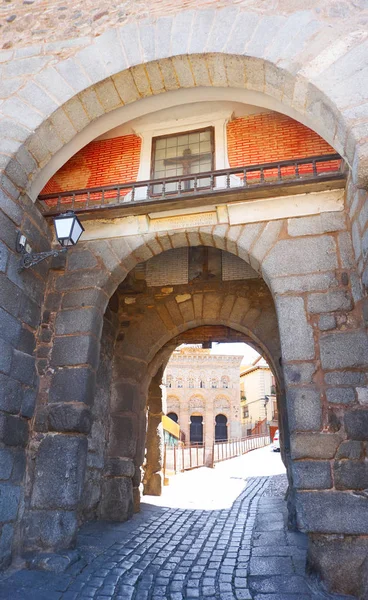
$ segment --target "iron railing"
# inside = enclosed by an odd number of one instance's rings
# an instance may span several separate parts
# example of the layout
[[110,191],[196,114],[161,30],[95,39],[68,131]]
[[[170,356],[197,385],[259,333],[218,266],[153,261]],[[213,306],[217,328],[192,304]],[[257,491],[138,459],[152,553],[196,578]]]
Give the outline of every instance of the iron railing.
[[270,435],[255,435],[240,439],[236,439],[220,442],[215,442],[213,446],[213,464],[239,456],[258,448],[268,445],[270,442]]
[[307,182],[328,181],[332,179],[341,179],[345,177],[342,170],[344,164],[339,154],[330,154],[292,160],[288,160],[236,167],[193,174],[141,181],[124,183],[45,194],[41,194],[38,198],[38,205],[44,215],[50,216],[72,210],[78,213],[120,207],[126,207],[143,203],[171,200],[181,198],[209,196],[226,192],[231,192]]
[[205,466],[210,466],[222,461],[242,455],[253,450],[270,444],[270,435],[256,435],[245,438],[228,440],[220,442],[215,442],[212,447],[206,449],[206,445],[164,445],[163,460],[163,473],[165,480],[168,476]]
[[205,445],[171,445],[165,444],[164,446],[163,467],[164,477],[170,474],[175,474],[200,467],[205,465],[206,448]]

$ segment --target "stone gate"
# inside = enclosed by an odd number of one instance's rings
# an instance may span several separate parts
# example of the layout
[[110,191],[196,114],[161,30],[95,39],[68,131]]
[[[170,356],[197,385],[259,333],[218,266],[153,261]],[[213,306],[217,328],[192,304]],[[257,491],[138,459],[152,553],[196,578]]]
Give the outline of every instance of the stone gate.
[[[367,363],[367,161],[366,10],[358,3],[313,2],[308,10],[296,10],[287,3],[260,8],[256,2],[241,2],[233,6],[210,2],[207,9],[173,10],[169,3],[159,2],[148,19],[128,12],[127,23],[91,16],[89,32],[102,34],[83,38],[62,28],[55,42],[45,39],[36,44],[15,35],[19,49],[6,42],[1,54],[3,80],[1,112],[0,247],[0,456],[0,560],[3,567],[24,550],[60,550],[73,544],[79,522],[93,518],[126,519],[139,507],[139,486],[145,449],[147,410],[149,441],[154,450],[146,471],[147,481],[158,472],[157,423],[162,412],[157,387],[170,352],[187,335],[202,342],[208,327],[222,327],[220,336],[238,335],[265,355],[277,377],[285,461],[288,467],[290,516],[293,524],[310,535],[310,563],[336,591],[362,595],[367,586],[368,484],[367,457],[368,426]],[[150,205],[132,199],[132,186],[120,206],[98,206],[81,216],[86,231],[79,244],[66,255],[18,273],[17,232],[25,234],[34,251],[48,250],[54,243],[47,203],[36,200],[46,184],[85,145],[117,127],[125,127],[124,136],[137,126],[142,143],[140,170],[133,182],[145,180],[150,145],[158,126],[148,119],[165,108],[174,132],[204,127],[209,108],[184,118],[194,104],[216,103],[210,123],[215,132],[216,161],[208,180],[220,178],[226,190],[197,190],[185,199],[152,197]],[[307,180],[301,165],[293,166],[298,181],[282,180],[284,165],[274,166],[272,188],[261,178],[258,188],[246,187],[246,173],[240,174],[234,185],[234,173],[227,163],[227,103],[257,107],[258,113],[281,113],[319,134],[344,160],[336,177],[329,173]],[[137,288],[131,274],[154,257],[162,261],[176,248],[214,248],[247,263],[255,274],[249,278],[178,283]],[[182,129],[171,123],[182,118]]]

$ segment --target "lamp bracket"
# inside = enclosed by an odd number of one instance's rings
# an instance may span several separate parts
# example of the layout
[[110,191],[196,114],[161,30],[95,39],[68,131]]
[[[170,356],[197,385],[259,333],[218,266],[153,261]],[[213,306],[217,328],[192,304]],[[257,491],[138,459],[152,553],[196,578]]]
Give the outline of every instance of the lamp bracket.
[[50,257],[56,257],[61,254],[67,252],[67,246],[60,249],[56,249],[48,251],[36,253],[28,250],[29,247],[24,237],[19,232],[16,245],[17,249],[22,255],[19,263],[18,272],[22,272],[23,270],[34,266],[38,264],[44,260]]

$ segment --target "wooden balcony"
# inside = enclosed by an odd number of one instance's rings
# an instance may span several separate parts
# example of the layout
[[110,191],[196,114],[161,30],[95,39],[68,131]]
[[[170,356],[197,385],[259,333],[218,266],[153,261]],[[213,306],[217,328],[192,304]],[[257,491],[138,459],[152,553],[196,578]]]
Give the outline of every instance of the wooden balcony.
[[216,204],[287,195],[345,187],[346,174],[344,162],[338,154],[330,154],[299,159],[244,166],[187,175],[110,185],[96,188],[88,188],[43,195],[38,196],[37,204],[43,215],[50,217],[71,210],[87,218],[112,218],[134,214],[142,214],[178,208],[200,206],[204,204]]

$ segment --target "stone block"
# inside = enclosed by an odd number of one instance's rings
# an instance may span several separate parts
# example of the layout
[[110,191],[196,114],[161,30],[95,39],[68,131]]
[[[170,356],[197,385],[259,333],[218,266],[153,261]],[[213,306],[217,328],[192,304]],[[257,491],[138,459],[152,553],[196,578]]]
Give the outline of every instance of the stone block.
[[21,331],[21,323],[15,318],[10,314],[1,308],[0,309],[0,338],[1,338],[14,346],[16,346],[19,340]]
[[39,447],[35,465],[35,479],[31,499],[31,508],[72,510],[77,507],[82,493],[85,471],[87,451],[87,438],[68,435],[49,435],[44,438]]
[[91,412],[88,406],[82,403],[72,403],[53,403],[48,406],[48,426],[50,431],[69,432],[83,433],[87,434],[91,431],[92,417]]
[[33,417],[37,396],[37,389],[33,388],[28,388],[23,391],[23,395],[20,413],[22,417],[29,419]]
[[105,479],[102,486],[102,490],[100,508],[100,514],[102,519],[122,522],[127,520],[133,516],[133,492],[132,479],[125,477],[121,477],[117,478],[113,478]]
[[7,341],[0,339],[0,372],[7,374],[9,373],[11,367],[12,355],[13,348]]
[[0,272],[5,272],[6,270],[8,259],[9,252],[6,246],[1,242],[0,243]]
[[366,387],[357,387],[356,389],[358,401],[359,403],[360,404],[364,406],[368,405],[368,388]]
[[105,467],[105,475],[111,477],[128,477],[133,478],[135,471],[135,467],[133,462],[131,459],[123,458],[111,458],[107,459]]
[[332,315],[321,315],[318,322],[318,326],[321,331],[328,331],[336,328],[336,317]]
[[329,271],[338,268],[335,241],[331,236],[324,236],[282,240],[278,241],[275,246],[269,253],[263,263],[263,269],[268,278],[290,275],[300,275],[322,271]]
[[320,347],[322,368],[332,370],[363,366],[367,364],[368,350],[368,337],[364,331],[345,331],[322,335],[320,338]]
[[325,293],[314,293],[309,295],[307,304],[307,308],[310,313],[321,313],[339,311],[349,311],[352,307],[352,301],[350,295],[345,290],[340,290],[332,291],[332,290]]
[[326,396],[328,403],[341,404],[352,404],[355,400],[355,396],[354,389],[346,387],[347,388],[343,388],[328,388],[326,391]]
[[13,451],[13,458],[14,462],[11,477],[11,481],[16,484],[24,484],[24,478],[26,467],[26,451],[22,448],[18,448]]
[[138,408],[139,404],[139,390],[136,384],[133,384],[129,382],[122,382],[116,383],[113,387],[111,401],[111,408],[112,412],[119,412],[134,411]]
[[88,405],[92,405],[94,399],[95,383],[96,377],[94,372],[90,369],[86,367],[79,367],[81,368],[61,369],[55,372],[52,378],[49,394],[49,402],[83,402]]
[[315,351],[312,327],[308,324],[304,306],[304,299],[290,296],[276,296],[276,307],[278,315],[283,361],[302,360],[306,360],[314,358]]
[[7,448],[2,448],[0,451],[0,480],[6,480],[10,478],[13,467],[14,457],[13,453]]
[[363,598],[366,594],[368,578],[368,566],[367,562],[368,550],[368,539],[359,536],[323,535],[313,534],[309,539],[308,563],[311,570],[318,573],[331,591],[357,598]]
[[316,366],[314,362],[306,363],[288,364],[284,364],[284,373],[285,381],[288,385],[303,384],[313,384],[313,377],[316,370]]
[[[104,312],[107,302],[107,297],[102,290],[95,288],[87,288],[83,290],[77,290],[64,294],[62,300],[62,308],[78,308],[88,306],[94,306]],[[57,294],[57,297],[60,298],[60,294]]]
[[78,524],[76,514],[73,512],[44,510],[40,511],[31,510],[28,514],[25,520],[24,527],[24,550],[31,551],[39,551],[40,549],[51,550],[56,550],[69,549],[75,540]]
[[291,457],[294,459],[302,459],[306,458],[317,459],[330,459],[334,457],[342,438],[337,434],[321,433],[297,433],[290,436],[291,452]]
[[312,430],[316,431],[320,430],[322,423],[322,412],[320,395],[316,389],[308,388],[291,388],[287,393],[287,402],[289,418],[289,423],[290,431],[305,431]]
[[0,538],[0,570],[2,570],[9,566],[11,562],[12,550],[12,544],[14,533],[14,529],[13,525],[9,524],[5,524],[1,529]]
[[368,504],[367,499],[362,496],[342,491],[310,491],[306,492],[298,491],[295,496],[295,501],[297,516],[297,524],[301,531],[308,532],[351,535],[358,534],[368,535]]
[[87,335],[81,335],[79,336],[70,336],[56,337],[54,343],[51,360],[52,366],[72,366],[82,364],[89,364],[93,367],[97,367],[99,346],[97,341],[93,336]]
[[322,290],[323,291],[329,288],[337,285],[336,273],[332,272],[330,273],[315,273],[308,275],[292,276],[279,278],[279,277],[274,278],[272,282],[273,293],[282,294],[289,292],[306,292]]
[[344,418],[345,428],[348,438],[355,440],[368,441],[368,410],[361,410],[359,411],[352,411],[345,413]]
[[345,441],[341,443],[337,451],[336,455],[336,459],[343,459],[358,460],[362,458],[364,450],[362,442],[350,440],[349,441]]
[[97,337],[99,337],[101,332],[102,327],[103,317],[97,308],[84,308],[82,309],[73,309],[63,310],[59,312],[56,319],[55,328],[56,335],[63,335],[81,333],[91,333]]
[[363,372],[353,371],[347,371],[345,370],[340,372],[338,371],[325,373],[324,379],[326,384],[333,385],[350,385],[352,386],[362,384],[365,380],[365,376]]
[[35,358],[23,352],[18,351],[14,349],[11,370],[12,377],[24,384],[30,385],[30,386],[34,384],[36,374],[35,367]]
[[20,446],[25,447],[28,441],[28,426],[27,422],[20,418],[16,416],[5,414],[0,414],[0,441],[9,446]]
[[15,520],[17,516],[19,504],[21,496],[21,488],[11,483],[0,483],[0,522],[3,522]]
[[[33,355],[35,349],[36,343],[35,336],[34,332],[29,330],[24,327],[22,327],[19,340],[17,347],[17,350],[29,355]],[[47,341],[47,342],[51,340],[51,335],[50,338],[47,340],[42,339],[42,341]]]
[[15,414],[19,412],[22,400],[22,389],[20,383],[12,378],[6,375],[0,374],[0,409],[7,412]]
[[298,236],[322,234],[323,233],[337,231],[345,228],[345,216],[344,212],[325,212],[318,215],[289,219],[288,220],[288,234],[291,236]]
[[109,453],[111,457],[121,457],[134,458],[135,456],[138,435],[136,415],[112,415],[111,420],[109,447]]
[[294,462],[292,466],[293,482],[296,489],[328,489],[332,487],[332,481],[330,463],[329,461],[315,460],[313,461],[300,461]]
[[368,461],[350,460],[344,460],[342,461],[335,461],[334,466],[334,478],[335,488],[341,490],[361,490],[368,489]]

